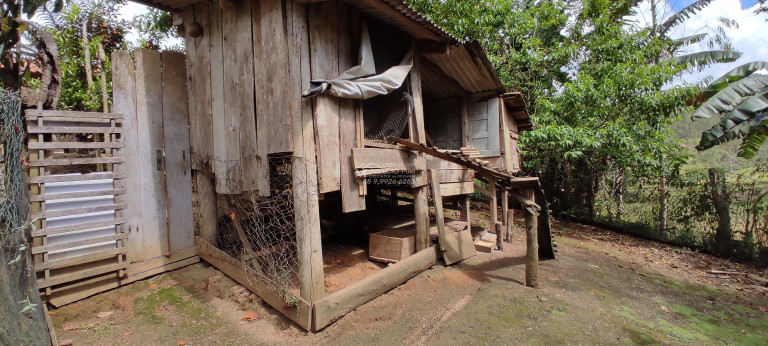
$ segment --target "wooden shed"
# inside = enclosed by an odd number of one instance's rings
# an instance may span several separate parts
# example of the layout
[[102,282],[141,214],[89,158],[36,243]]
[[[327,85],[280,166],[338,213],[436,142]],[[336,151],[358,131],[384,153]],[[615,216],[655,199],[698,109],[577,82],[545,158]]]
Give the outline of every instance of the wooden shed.
[[[475,169],[386,141],[391,136],[433,148],[497,172],[512,174],[520,171],[517,132],[532,128],[520,94],[507,94],[478,43],[462,43],[399,0],[338,0],[316,1],[286,0],[223,0],[219,1],[159,0],[149,4],[171,10],[186,39],[191,161],[199,208],[199,255],[259,294],[266,301],[306,329],[319,330],[347,312],[435,264],[438,257],[430,239],[429,188],[428,170],[436,172],[440,193],[431,197],[459,200],[468,227],[469,194],[475,192]],[[392,227],[365,221],[405,210],[414,232],[415,254],[339,289],[330,281],[336,244],[352,238],[368,239],[369,233]],[[379,95],[335,95],[325,92],[305,98],[311,88],[337,89],[341,80],[349,81],[354,89],[379,89]],[[494,177],[486,176],[494,206],[489,228],[496,224]],[[405,65],[406,78],[399,77],[375,79]],[[401,206],[379,202],[385,198],[411,200]],[[520,179],[516,188],[535,187],[538,181]],[[501,212],[502,223],[506,223],[507,212]]]
[[[477,42],[460,42],[399,0],[156,0],[145,4],[174,12],[174,22],[186,36],[186,67],[179,54],[138,51],[132,59],[126,52],[114,53],[115,97],[112,127],[117,119],[126,144],[113,145],[126,159],[97,159],[98,163],[126,164],[112,176],[120,179],[116,221],[119,240],[134,248],[110,251],[118,253],[117,278],[110,276],[110,287],[126,283],[123,270],[150,257],[135,249],[151,247],[164,256],[151,263],[186,265],[178,260],[196,254],[259,295],[262,299],[307,330],[320,330],[348,312],[436,264],[441,256],[450,264],[475,254],[470,233],[469,196],[477,191],[489,197],[492,215],[484,227],[492,231],[510,227],[509,195],[532,197],[539,183],[535,178],[516,177],[520,171],[518,132],[532,129],[521,94],[506,92]],[[456,220],[444,218],[443,206],[461,211]],[[197,247],[189,251],[193,231]],[[169,230],[153,236],[155,227]],[[186,91],[178,88],[186,75]],[[371,255],[369,246],[376,246],[377,256]],[[497,210],[497,198],[501,198],[501,216]],[[374,264],[369,258],[391,263]],[[135,223],[130,216],[142,215]]]

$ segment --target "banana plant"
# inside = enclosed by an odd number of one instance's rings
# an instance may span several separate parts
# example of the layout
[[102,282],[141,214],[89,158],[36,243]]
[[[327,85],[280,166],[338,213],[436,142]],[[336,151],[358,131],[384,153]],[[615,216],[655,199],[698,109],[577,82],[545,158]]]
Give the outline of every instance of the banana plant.
[[768,67],[768,62],[762,61],[757,61],[745,64],[735,68],[714,81],[701,92],[693,102],[696,108],[691,114],[693,118],[709,118],[713,116],[719,116],[721,121],[703,133],[696,150],[702,151],[723,143],[738,139],[743,140],[738,152],[738,156],[752,159],[768,137],[768,75],[757,72]]

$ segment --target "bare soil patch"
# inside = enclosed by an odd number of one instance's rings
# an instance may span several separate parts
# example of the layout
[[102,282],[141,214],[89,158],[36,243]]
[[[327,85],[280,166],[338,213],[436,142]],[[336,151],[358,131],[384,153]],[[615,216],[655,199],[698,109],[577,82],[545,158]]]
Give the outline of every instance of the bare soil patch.
[[[452,267],[436,266],[380,297],[362,306],[318,333],[306,333],[214,268],[201,264],[193,265],[96,296],[52,311],[58,338],[73,340],[74,344],[146,344],[169,345],[248,344],[367,344],[379,345],[510,344],[768,344],[768,300],[764,293],[750,288],[742,275],[709,275],[712,269],[750,274],[765,278],[768,273],[708,255],[638,239],[597,228],[557,221],[553,226],[558,242],[558,260],[541,262],[539,289],[524,287],[524,240],[518,226],[513,244],[506,244],[505,251],[479,255]],[[363,259],[352,256],[335,259],[333,250],[329,248],[326,267],[330,273],[336,268],[366,271]],[[325,281],[329,289],[349,284]],[[114,311],[108,318],[98,318],[97,313]],[[255,313],[256,319],[242,320],[250,312]]]

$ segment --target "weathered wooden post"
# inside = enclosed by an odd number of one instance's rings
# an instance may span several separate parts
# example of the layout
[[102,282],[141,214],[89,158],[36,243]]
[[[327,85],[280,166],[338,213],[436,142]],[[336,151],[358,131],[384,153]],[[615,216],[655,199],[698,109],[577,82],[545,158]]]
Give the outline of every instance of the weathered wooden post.
[[[523,208],[525,214],[526,236],[526,242],[527,246],[525,274],[526,278],[526,286],[533,287],[538,287],[538,272],[539,260],[538,256],[537,221],[537,215],[532,212],[532,208],[528,207],[529,208]],[[521,191],[526,199],[531,202],[535,203],[534,189],[525,189]]]

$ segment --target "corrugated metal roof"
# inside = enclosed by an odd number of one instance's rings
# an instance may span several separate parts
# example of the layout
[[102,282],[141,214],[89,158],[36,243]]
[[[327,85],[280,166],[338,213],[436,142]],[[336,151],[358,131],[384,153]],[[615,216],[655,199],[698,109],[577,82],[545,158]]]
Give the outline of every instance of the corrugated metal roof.
[[476,42],[471,42],[452,47],[448,54],[428,54],[426,58],[442,69],[443,72],[462,86],[468,93],[473,94],[490,91],[496,91],[503,92],[504,89],[496,74],[495,70],[491,67],[483,51]]
[[[339,0],[342,2],[349,5],[374,18],[399,24],[407,32],[417,38],[437,41],[440,40],[446,40],[453,44],[458,44],[460,41],[455,37],[451,35],[408,5],[406,1],[400,0]],[[205,0],[130,0],[130,1],[165,10],[177,10]]]
[[346,4],[357,9],[367,16],[389,23],[395,24],[409,34],[418,39],[422,39],[436,41],[447,41],[453,44],[458,44],[460,41],[416,11],[404,1],[400,0],[340,0]]

